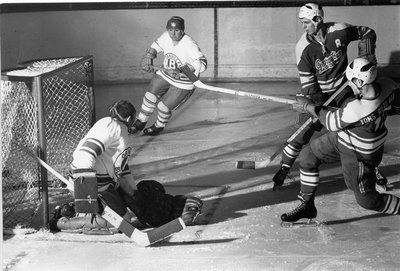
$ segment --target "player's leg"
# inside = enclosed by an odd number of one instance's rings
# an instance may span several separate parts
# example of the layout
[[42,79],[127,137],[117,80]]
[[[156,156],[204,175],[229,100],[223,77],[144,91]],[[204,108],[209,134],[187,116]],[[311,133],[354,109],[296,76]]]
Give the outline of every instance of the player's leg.
[[323,163],[331,163],[340,161],[340,157],[335,146],[336,137],[336,133],[327,133],[316,139],[311,142],[310,145],[304,147],[299,156],[300,162],[300,192],[298,196],[300,200],[300,205],[293,210],[282,215],[281,218],[283,222],[294,222],[303,218],[310,219],[317,217],[317,210],[314,203],[315,194],[319,183],[319,166]]
[[174,196],[166,193],[166,192],[162,184],[154,180],[143,180],[137,184],[138,190],[134,194],[135,199],[131,200],[126,198],[125,199],[130,209],[133,210],[142,224],[152,227],[158,227],[181,216],[185,224],[187,225],[193,222],[201,210],[202,205],[202,201],[195,197],[188,197],[181,195]]
[[185,100],[186,96],[192,92],[189,90],[185,90],[179,89],[175,87],[171,87],[168,91],[163,97],[163,101],[160,101],[157,106],[158,112],[157,119],[155,123],[151,126],[143,131],[144,134],[153,136],[157,135],[162,132],[168,123],[172,116],[172,110],[181,104]]
[[362,207],[369,210],[373,210],[378,212],[396,215],[400,214],[400,198],[392,194],[380,193],[376,190],[375,185],[377,181],[375,172],[376,166],[360,161],[358,163],[358,169],[353,171],[357,174],[353,173],[352,180],[351,178],[353,190],[357,203]]
[[282,186],[286,178],[289,173],[292,166],[299,155],[301,150],[304,145],[308,144],[315,131],[319,131],[322,129],[322,125],[318,122],[316,123],[311,123],[296,136],[292,141],[287,143],[282,152],[282,156],[280,164],[281,166],[274,176],[273,180],[276,186]]
[[168,90],[170,86],[168,82],[166,82],[163,78],[156,74],[155,74],[152,79],[149,86],[149,90],[145,94],[142,102],[141,109],[135,121],[128,131],[133,134],[144,129],[148,120],[153,113],[157,106],[159,100]]

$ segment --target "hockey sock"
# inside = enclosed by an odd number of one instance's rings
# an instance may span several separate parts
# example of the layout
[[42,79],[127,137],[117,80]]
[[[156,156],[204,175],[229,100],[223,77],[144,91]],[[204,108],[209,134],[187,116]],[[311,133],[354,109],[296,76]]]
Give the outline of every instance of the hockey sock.
[[383,209],[380,210],[381,213],[385,213],[395,215],[399,215],[400,213],[400,198],[391,194],[380,194],[384,196],[384,205]]
[[284,147],[282,155],[282,165],[286,165],[290,167],[290,165],[292,165],[299,155],[300,151],[301,151],[301,147],[296,147],[290,144],[288,144]]
[[319,183],[319,171],[317,170],[308,170],[301,168],[300,171],[301,194],[303,194],[306,201],[312,197],[313,199],[316,190]]
[[157,107],[158,111],[157,120],[155,124],[156,127],[165,127],[166,125],[169,121],[172,115],[171,112],[171,111],[162,101],[158,103]]
[[143,98],[143,100],[140,113],[139,112],[138,119],[142,122],[147,122],[149,118],[155,110],[158,99],[155,95],[149,92],[146,92]]

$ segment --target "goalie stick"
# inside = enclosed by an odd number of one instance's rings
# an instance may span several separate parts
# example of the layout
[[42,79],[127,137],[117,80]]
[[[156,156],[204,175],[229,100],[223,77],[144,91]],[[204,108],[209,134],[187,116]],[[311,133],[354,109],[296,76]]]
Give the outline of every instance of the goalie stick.
[[[311,123],[313,118],[311,116],[306,122],[302,124],[300,128],[298,128],[286,142],[286,143],[281,146],[271,157],[263,161],[237,161],[236,164],[236,168],[241,169],[255,169],[264,168],[268,166],[276,157],[283,149],[287,143],[289,143],[296,137]],[[324,102],[323,106],[327,106],[348,86],[348,82],[346,81],[334,94],[330,96],[328,100]]]
[[[173,220],[161,226],[145,232],[137,229],[126,220],[114,211],[100,198],[101,201],[104,207],[104,212],[100,215],[111,224],[125,234],[131,240],[138,244],[138,245],[146,247],[163,240],[184,229],[186,226],[182,219],[180,217]],[[26,152],[32,157],[34,158],[45,168],[61,181],[66,184],[68,190],[73,191],[74,189],[74,184],[68,179],[63,176],[55,170],[45,162],[29,150],[23,147]]]

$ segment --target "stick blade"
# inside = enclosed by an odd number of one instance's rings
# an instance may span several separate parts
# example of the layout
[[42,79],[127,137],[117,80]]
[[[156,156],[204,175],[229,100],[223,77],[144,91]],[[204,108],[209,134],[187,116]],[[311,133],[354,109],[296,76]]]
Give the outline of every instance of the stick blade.
[[236,168],[241,169],[255,169],[255,161],[237,161],[236,164]]
[[186,226],[182,219],[180,217],[178,218],[173,220],[161,226],[147,232],[148,239],[149,241],[149,245],[151,245],[161,241],[186,228]]

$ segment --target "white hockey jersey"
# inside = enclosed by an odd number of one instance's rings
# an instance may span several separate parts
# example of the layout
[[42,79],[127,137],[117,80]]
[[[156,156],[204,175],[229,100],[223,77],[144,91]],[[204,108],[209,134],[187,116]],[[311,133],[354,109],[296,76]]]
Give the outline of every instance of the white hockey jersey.
[[110,117],[106,117],[97,121],[84,138],[79,143],[73,154],[73,160],[71,164],[71,169],[82,169],[87,168],[95,170],[98,181],[99,188],[102,186],[102,179],[105,183],[103,185],[105,185],[111,181],[118,183],[119,179],[131,173],[128,164],[131,148],[128,141],[129,135],[126,125]]
[[[186,33],[179,42],[175,46],[167,31],[165,31],[157,40],[152,43],[151,48],[155,49],[158,53],[163,52],[164,56],[163,64],[163,68],[175,70],[182,65],[189,64],[193,66],[196,70],[195,73],[198,74],[206,70],[207,66],[207,61],[196,42],[189,36]],[[169,83],[174,86],[181,89],[191,90],[195,87],[190,80],[185,76],[182,76],[181,79],[176,79],[172,77],[167,73],[159,69],[156,73],[165,79]]]
[[322,109],[319,114],[319,118],[322,124],[330,131],[338,131],[338,139],[340,144],[346,148],[355,151],[358,155],[364,159],[369,159],[382,153],[386,137],[388,133],[387,129],[385,125],[385,120],[388,115],[393,115],[400,114],[400,90],[398,85],[392,79],[382,77],[376,80],[377,86],[380,90],[379,95],[373,99],[352,99],[346,102],[343,107],[335,111],[330,111],[326,108]]

